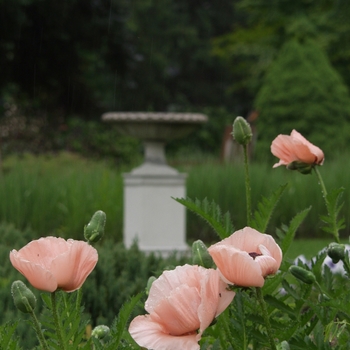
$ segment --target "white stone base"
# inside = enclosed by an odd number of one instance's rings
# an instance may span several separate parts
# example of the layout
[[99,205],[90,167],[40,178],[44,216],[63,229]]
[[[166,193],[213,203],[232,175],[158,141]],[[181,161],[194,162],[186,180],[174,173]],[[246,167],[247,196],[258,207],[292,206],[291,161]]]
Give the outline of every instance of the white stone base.
[[175,251],[180,252],[186,252],[189,248],[186,243],[186,208],[171,198],[185,198],[186,194],[186,174],[180,174],[174,169],[164,164],[156,164],[147,162],[124,176],[124,243],[126,247],[130,247],[136,238],[140,250],[147,252],[158,252],[164,256],[169,255]]

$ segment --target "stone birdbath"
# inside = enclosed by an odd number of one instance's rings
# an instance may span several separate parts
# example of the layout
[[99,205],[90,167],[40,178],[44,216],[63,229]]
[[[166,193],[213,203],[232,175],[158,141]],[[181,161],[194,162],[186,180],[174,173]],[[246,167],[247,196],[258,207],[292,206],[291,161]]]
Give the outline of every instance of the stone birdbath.
[[142,165],[123,175],[124,181],[124,244],[129,248],[136,239],[140,250],[147,252],[160,252],[164,257],[175,251],[180,252],[189,250],[186,241],[186,212],[184,207],[171,198],[184,198],[186,194],[186,175],[169,166],[166,161],[165,150],[165,144],[172,140],[186,136],[208,120],[206,115],[189,113],[133,112],[109,112],[102,115],[102,121],[113,124],[121,134],[131,136],[142,140],[144,147],[144,161]]

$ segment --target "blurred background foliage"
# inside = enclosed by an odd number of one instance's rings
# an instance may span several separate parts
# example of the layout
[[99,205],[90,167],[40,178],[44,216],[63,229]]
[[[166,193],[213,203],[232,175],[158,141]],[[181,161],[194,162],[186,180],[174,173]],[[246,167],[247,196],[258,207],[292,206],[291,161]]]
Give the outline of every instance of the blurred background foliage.
[[[324,150],[328,164],[336,169],[329,181],[332,187],[347,186],[347,180],[337,175],[344,168],[343,153],[350,143],[350,99],[349,95],[350,75],[350,3],[346,0],[219,0],[214,2],[201,0],[110,0],[57,2],[52,0],[0,0],[0,142],[1,196],[7,199],[0,204],[0,219],[22,229],[30,226],[40,235],[47,233],[75,236],[96,209],[106,210],[108,228],[117,241],[121,239],[122,216],[122,174],[141,162],[143,148],[138,140],[118,135],[114,129],[100,121],[101,113],[108,111],[153,111],[198,112],[208,115],[208,122],[186,138],[173,141],[166,146],[170,164],[189,173],[188,194],[193,197],[213,199],[226,210],[230,210],[239,226],[243,224],[232,203],[240,198],[241,182],[228,186],[231,176],[238,179],[240,172],[239,164],[222,165],[223,136],[237,115],[258,115],[254,123],[254,149],[251,153],[257,181],[264,179],[268,185],[275,176],[261,164],[273,164],[273,158],[269,151],[270,142],[280,133],[288,133],[294,128]],[[199,237],[209,241],[214,239],[206,227],[189,215],[188,228],[190,240]],[[310,215],[309,226],[300,229],[303,236],[319,236],[319,217]],[[306,194],[303,204],[319,207],[311,186],[299,190]],[[296,203],[290,200],[284,203],[286,214]],[[282,184],[284,175],[276,175],[275,184]],[[259,196],[269,194],[262,188],[256,192]],[[280,213],[286,221],[291,220],[287,215]],[[27,153],[44,156],[32,158]]]
[[[274,234],[281,223],[287,224],[296,213],[312,205],[312,209],[298,231],[297,238],[325,238],[319,214],[326,214],[316,178],[271,168],[274,161],[269,151],[270,142],[280,133],[289,133],[294,127],[325,151],[326,161],[321,171],[328,189],[346,187],[341,215],[346,217],[347,228],[341,232],[342,238],[349,236],[349,164],[343,160],[348,158],[350,105],[349,98],[350,76],[350,2],[345,0],[92,0],[55,1],[51,0],[0,0],[0,216],[1,254],[0,295],[3,305],[0,324],[17,316],[9,291],[12,280],[23,277],[9,264],[9,250],[21,247],[33,238],[50,235],[82,239],[83,228],[97,209],[107,213],[106,240],[98,245],[100,261],[84,287],[84,305],[93,325],[103,322],[110,323],[122,304],[130,295],[143,290],[149,276],[186,260],[173,257],[167,260],[138,252],[136,245],[127,251],[122,245],[122,174],[142,161],[142,146],[138,140],[118,135],[114,129],[100,122],[101,114],[108,111],[157,111],[205,113],[209,118],[208,122],[186,138],[168,143],[167,148],[169,164],[188,173],[187,194],[193,198],[214,200],[224,212],[229,211],[237,230],[245,225],[243,169],[239,161],[225,164],[220,159],[224,132],[237,115],[258,115],[255,126],[255,146],[251,171],[253,204],[283,183],[290,183],[270,223],[268,232]],[[209,244],[218,238],[198,216],[187,213],[187,236],[189,243],[199,238]],[[303,240],[294,242],[293,259],[303,250],[312,249],[312,257],[321,247]],[[32,338],[27,333],[27,325],[24,321],[19,332],[29,346]]]
[[[266,152],[267,144],[276,133],[289,132],[294,125],[315,143],[323,143],[327,152],[339,142],[348,145],[350,65],[350,5],[347,0],[219,0],[214,2],[202,0],[132,0],[111,0],[58,2],[51,0],[0,0],[0,119],[21,119],[15,134],[16,142],[7,142],[10,137],[6,128],[0,126],[3,152],[18,151],[18,141],[24,142],[28,150],[42,152],[60,149],[75,150],[90,155],[111,155],[119,162],[128,161],[130,147],[137,147],[129,140],[118,140],[113,146],[107,141],[112,133],[99,125],[101,113],[109,110],[128,111],[196,111],[209,113],[210,124],[190,139],[191,147],[215,154],[219,154],[224,127],[238,115],[247,116],[254,108],[260,113],[257,124],[258,138],[256,157]],[[177,142],[171,148],[183,147],[183,143]]]

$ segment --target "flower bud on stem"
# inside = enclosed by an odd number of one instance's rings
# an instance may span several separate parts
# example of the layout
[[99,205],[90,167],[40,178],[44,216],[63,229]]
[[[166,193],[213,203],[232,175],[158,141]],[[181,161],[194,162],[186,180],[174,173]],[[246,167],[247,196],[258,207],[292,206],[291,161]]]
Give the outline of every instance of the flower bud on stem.
[[195,265],[202,266],[206,268],[211,268],[213,265],[213,260],[211,256],[208,252],[206,245],[200,240],[198,240],[192,243],[192,263]]
[[34,309],[36,305],[36,297],[31,291],[23,282],[18,280],[12,283],[11,290],[15,305],[21,312],[30,314],[32,318],[33,324],[34,329],[37,335],[41,348],[45,350],[50,350],[42,332],[41,326],[35,314]]
[[327,251],[328,256],[331,258],[333,263],[335,264],[339,262],[340,260],[344,260],[345,256],[345,246],[344,244],[334,243],[334,242],[329,244]]
[[314,274],[312,272],[305,269],[299,266],[293,265],[289,268],[290,273],[299,280],[306,284],[312,284],[316,282],[316,278]]
[[98,241],[102,239],[104,235],[104,231],[106,220],[106,215],[103,211],[99,210],[100,211],[95,212],[87,226],[84,227],[84,236],[86,240],[87,240],[89,244],[98,242]]

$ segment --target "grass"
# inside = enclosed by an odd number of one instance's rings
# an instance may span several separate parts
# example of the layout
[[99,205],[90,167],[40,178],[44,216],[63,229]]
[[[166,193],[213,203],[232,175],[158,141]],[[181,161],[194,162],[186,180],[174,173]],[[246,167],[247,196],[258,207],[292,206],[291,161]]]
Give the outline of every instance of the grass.
[[[299,212],[311,206],[311,210],[297,232],[297,238],[319,238],[324,236],[320,215],[326,215],[326,209],[316,174],[305,175],[292,171],[288,171],[284,166],[273,170],[271,164],[252,163],[250,169],[253,208],[257,209],[257,203],[261,200],[262,196],[267,197],[282,184],[289,183],[286,190],[277,206],[268,228],[268,232],[273,234],[281,224],[289,224],[290,220]],[[236,230],[246,225],[244,170],[242,164],[223,164],[211,162],[187,168],[188,173],[187,188],[187,195],[191,198],[214,200],[221,208],[224,213],[228,211],[231,215],[232,220]],[[328,190],[341,187],[350,189],[350,179],[348,175],[350,171],[350,164],[344,165],[343,159],[327,163],[320,169],[325,183]],[[188,233],[189,237],[199,236],[203,241],[210,241],[216,239],[215,235],[207,225],[203,223],[201,219],[189,213],[188,226]],[[341,232],[343,238],[350,235],[349,227],[350,219],[347,214],[350,210],[350,193],[347,189],[343,198],[344,206],[340,214],[345,217],[347,228]]]
[[4,163],[0,184],[0,210],[0,221],[12,223],[19,229],[31,228],[40,236],[57,235],[74,238],[82,238],[83,228],[89,221],[96,210],[104,210],[108,216],[106,229],[117,240],[121,240],[122,216],[122,180],[121,173],[101,162],[91,162],[69,153],[62,153],[57,156],[45,156],[37,157],[26,155],[20,159],[15,157],[6,159]]
[[[11,157],[4,160],[0,184],[0,221],[14,224],[18,229],[32,228],[38,236],[57,235],[65,237],[82,238],[83,226],[88,223],[95,210],[104,210],[107,215],[107,233],[117,241],[121,241],[123,222],[123,189],[122,172],[125,170],[103,162],[89,161],[71,153],[62,153],[58,155]],[[289,222],[300,211],[312,205],[311,211],[297,232],[296,238],[325,238],[319,214],[326,214],[325,204],[315,174],[305,175],[288,170],[284,167],[272,169],[272,162],[252,163],[250,167],[253,209],[263,196],[267,197],[282,184],[289,184],[270,221],[267,233],[274,234],[276,229]],[[244,170],[242,164],[223,164],[210,158],[201,163],[176,163],[181,172],[188,172],[187,185],[187,195],[191,198],[214,200],[221,208],[223,213],[229,211],[235,228],[239,229],[246,226],[246,212],[244,178]],[[350,189],[350,164],[344,164],[343,157],[324,164],[320,169],[326,185],[328,189],[343,187]],[[191,213],[187,213],[187,237],[189,241],[200,239],[209,244],[218,239],[206,222]],[[342,231],[342,238],[348,237],[350,233],[350,218],[347,214],[350,210],[350,192],[346,189],[344,197],[344,206],[340,215],[345,216],[347,229]]]
[[[321,239],[297,239],[293,241],[289,249],[286,254],[286,257],[294,260],[298,255],[304,255],[308,259],[310,259],[316,255],[320,251],[327,246],[332,242],[331,238],[327,239],[326,237]],[[342,240],[342,244],[348,244],[350,240]]]

